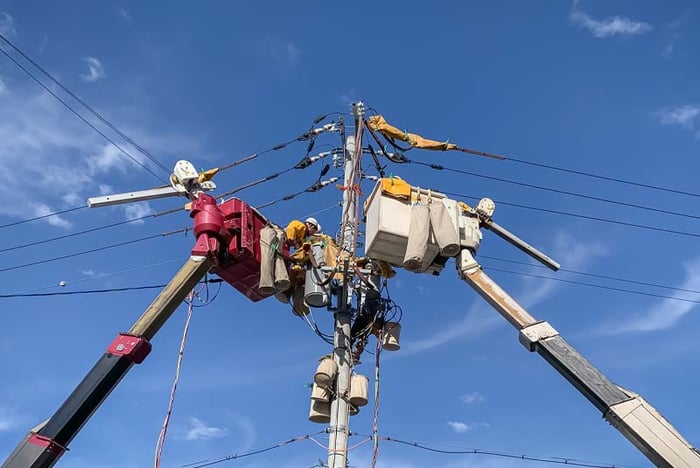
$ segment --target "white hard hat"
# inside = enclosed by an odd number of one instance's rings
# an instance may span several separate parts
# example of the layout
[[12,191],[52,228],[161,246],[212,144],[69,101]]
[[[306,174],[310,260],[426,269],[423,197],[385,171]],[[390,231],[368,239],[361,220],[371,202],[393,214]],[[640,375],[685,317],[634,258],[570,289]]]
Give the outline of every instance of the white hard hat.
[[320,225],[316,219],[312,217],[310,217],[305,220],[305,223],[309,223],[314,225],[319,232],[321,230],[321,226]]

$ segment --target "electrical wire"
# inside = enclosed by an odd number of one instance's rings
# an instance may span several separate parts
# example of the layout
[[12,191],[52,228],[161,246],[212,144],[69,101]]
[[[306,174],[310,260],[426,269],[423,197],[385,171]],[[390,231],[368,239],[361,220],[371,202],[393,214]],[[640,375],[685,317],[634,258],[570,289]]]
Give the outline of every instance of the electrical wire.
[[543,191],[581,198],[615,205],[638,209],[675,216],[696,219],[700,219],[700,215],[696,215],[668,210],[631,203],[614,200],[606,198],[583,194],[529,183],[502,178],[444,166],[437,164],[411,160],[406,158],[407,162],[436,170],[452,172],[471,176],[510,184],[534,189]]
[[[136,164],[157,178],[162,182],[166,184],[170,184],[167,180],[161,177],[145,165],[139,161],[121,146],[91,123],[71,106],[43,83],[21,64],[16,60],[6,51],[0,47],[0,51],[36,82],[46,91],[60,102],[77,117],[101,136]],[[0,34],[0,38],[9,43],[5,37]]]
[[415,442],[407,441],[390,437],[381,437],[381,439],[386,441],[413,447],[434,453],[460,455],[466,455],[470,454],[513,459],[528,461],[535,461],[545,463],[594,468],[621,468],[623,465],[615,464],[607,464],[587,462],[570,458],[556,457],[538,457],[504,452],[490,451],[478,449],[452,450],[441,449],[422,442]]
[[87,205],[82,205],[62,210],[22,220],[0,225],[0,229],[2,229],[30,222],[64,214],[87,208]]
[[689,303],[700,304],[700,300],[695,300],[671,296],[657,294],[614,287],[577,281],[563,279],[549,276],[526,273],[490,267],[482,265],[486,270],[494,271],[541,279],[556,281],[564,283],[590,287],[608,290],[626,293],[646,296]]
[[537,167],[593,178],[634,186],[683,195],[694,197],[700,197],[700,194],[683,190],[674,189],[666,187],[633,181],[615,177],[606,176],[589,172],[576,170],[547,164],[524,160],[512,157],[505,157],[505,160],[507,160],[526,165]]
[[[671,290],[675,291],[692,293],[696,294],[700,294],[700,290],[682,288],[642,281],[623,278],[605,275],[596,274],[563,268],[559,268],[558,272],[562,272],[585,276],[589,277],[622,282]],[[505,259],[486,255],[479,255],[479,258],[481,258],[503,262],[528,266],[547,269],[548,267],[538,264],[521,261]]]
[[[15,298],[45,297],[66,296],[75,295],[96,294],[142,290],[157,289],[164,289],[168,284],[158,284],[160,285],[136,286],[113,288],[97,289],[89,290],[69,291],[42,293],[26,293],[0,294],[0,299]],[[222,279],[215,279],[211,280],[206,280],[197,284],[204,284],[219,283],[219,287],[223,281]],[[216,295],[205,303],[210,303],[215,299]]]
[[169,174],[170,170],[165,166],[154,156],[138,144],[114,125],[98,112],[64,85],[44,68],[4,36],[0,33],[0,38],[4,41],[25,59],[29,62],[60,88],[87,109],[91,113],[126,141],[133,146],[153,162],[157,166],[164,170]]
[[154,461],[154,468],[159,468],[166,435],[174,405],[175,396],[179,380],[180,374],[188,333],[193,311],[193,301],[196,294],[193,289],[189,294],[189,300],[185,324],[179,350],[174,379],[171,388],[167,410],[156,445]]
[[0,249],[0,253],[11,251],[44,244],[77,236],[102,230],[120,226],[143,220],[152,217],[157,217],[178,212],[183,210],[183,208],[179,208],[171,210],[163,212],[150,214],[135,218],[100,226],[55,237],[27,243],[6,248]]
[[269,445],[263,448],[251,450],[239,453],[235,453],[211,460],[204,460],[197,462],[180,465],[177,468],[202,468],[222,463],[228,461],[234,460],[264,453],[288,445],[304,440],[309,440],[311,436],[323,433],[325,431],[319,431],[318,433],[299,436]]
[[[527,205],[503,201],[493,200],[497,204],[535,211],[559,215],[600,222],[653,231],[696,238],[700,238],[700,233],[696,233],[671,229],[648,225],[621,221],[575,213]],[[479,197],[442,190],[439,192],[449,195],[479,201]]]
[[190,257],[183,257],[181,258],[145,265],[126,269],[108,273],[102,273],[91,276],[83,277],[74,280],[62,281],[46,286],[18,291],[14,293],[15,295],[22,294],[71,285],[77,283],[96,280],[114,276],[126,273],[164,265],[178,262],[183,263]]
[[372,429],[373,450],[372,455],[371,468],[375,468],[378,459],[379,451],[378,420],[379,415],[380,393],[380,356],[382,348],[382,344],[380,339],[377,339],[375,353],[375,380],[374,403],[374,407]]
[[127,241],[73,253],[50,258],[9,267],[1,268],[0,273],[5,272],[12,271],[29,267],[66,259],[115,248],[142,242],[179,233],[185,233],[193,229],[191,227],[188,227],[177,230],[153,235]]

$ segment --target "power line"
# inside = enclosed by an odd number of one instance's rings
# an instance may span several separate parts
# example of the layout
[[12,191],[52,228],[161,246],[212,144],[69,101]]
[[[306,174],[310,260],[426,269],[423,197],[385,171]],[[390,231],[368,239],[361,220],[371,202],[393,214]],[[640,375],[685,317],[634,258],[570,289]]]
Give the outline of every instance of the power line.
[[490,451],[478,449],[450,450],[437,448],[428,444],[419,442],[412,442],[389,437],[382,437],[379,439],[404,445],[435,453],[459,455],[466,455],[471,454],[522,460],[527,461],[536,461],[545,463],[595,468],[619,468],[623,465],[615,464],[605,464],[582,461],[570,458],[556,457],[539,457],[503,452]]
[[634,186],[683,195],[695,197],[700,197],[700,194],[692,192],[654,185],[650,184],[627,180],[622,178],[606,176],[598,174],[555,166],[511,157],[505,157],[505,159],[511,161],[522,164],[578,175]]
[[82,209],[87,208],[87,204],[71,208],[46,214],[22,220],[0,225],[0,229],[2,229],[30,222],[64,214]]
[[[504,205],[519,208],[541,212],[566,216],[618,225],[673,234],[698,238],[700,238],[700,234],[684,231],[669,229],[660,227],[614,220],[593,216],[544,208],[510,202],[494,200],[496,204]],[[440,192],[449,195],[475,200],[479,200],[481,198],[469,195],[441,190]]]
[[[167,284],[161,284],[157,285],[135,286],[115,288],[97,289],[90,290],[70,291],[44,293],[6,294],[0,294],[0,298],[4,299],[13,298],[23,298],[46,297],[63,296],[110,293],[117,292],[121,292],[156,289],[161,289],[167,286]],[[206,284],[221,283],[223,279],[214,279],[210,280],[201,281],[197,284]]]
[[84,255],[96,252],[133,244],[153,239],[167,236],[179,233],[185,233],[191,230],[191,227],[187,227],[182,229],[135,239],[118,243],[74,253],[50,258],[46,259],[0,269],[0,273],[10,271],[26,268],[27,267],[39,265]]
[[657,208],[600,197],[573,192],[519,181],[492,176],[444,166],[438,164],[415,161],[405,158],[406,162],[438,170],[452,172],[495,181],[506,183],[529,188],[591,200],[606,203],[670,215],[694,219],[700,219],[700,215],[696,215],[668,210]]
[[155,213],[135,218],[100,226],[55,237],[27,243],[15,246],[0,249],[0,253],[11,251],[44,244],[77,236],[98,231],[115,227],[143,220],[152,217],[157,217],[182,211],[182,208],[178,208],[159,213]]
[[0,33],[0,38],[47,77],[64,91],[81,104],[90,112],[102,122],[143,154],[159,167],[169,174],[170,170],[165,166],[154,156],[138,144],[109,121],[92,107],[65,86],[44,68],[4,36]]
[[[308,440],[312,437],[310,433],[305,435],[296,437],[267,446],[262,448],[239,453],[235,453],[215,459],[204,460],[197,462],[181,465],[177,468],[202,468],[233,460],[247,457],[267,452],[303,440]],[[325,431],[321,431],[316,434],[318,434]]]
[[[649,286],[659,288],[689,293],[700,294],[700,290],[681,288],[641,281],[622,278],[579,271],[561,268],[558,271],[590,277],[616,281],[645,286]],[[538,264],[530,263],[523,261],[511,260],[485,255],[481,255],[478,257],[497,261],[523,265],[540,268],[546,268],[548,267]]]
[[620,292],[641,295],[658,298],[678,301],[691,303],[700,304],[700,300],[695,300],[651,293],[620,288],[576,281],[553,277],[549,276],[526,273],[490,267],[484,267],[488,270],[523,276],[556,281],[564,283],[584,286]]
[[[0,47],[0,51],[36,82],[45,90],[60,102],[77,117],[115,147],[132,161],[164,183],[169,184],[168,182],[135,158],[121,146],[92,124],[69,104],[55,93],[16,60],[6,51]],[[0,35],[2,39],[9,43],[5,37]]]
[[178,262],[183,263],[190,257],[181,257],[183,258],[174,259],[125,269],[109,273],[102,273],[92,276],[88,276],[73,280],[63,281],[46,286],[21,290],[12,295],[16,295],[60,287],[71,285],[88,281],[92,281],[122,274],[141,270],[173,263]]

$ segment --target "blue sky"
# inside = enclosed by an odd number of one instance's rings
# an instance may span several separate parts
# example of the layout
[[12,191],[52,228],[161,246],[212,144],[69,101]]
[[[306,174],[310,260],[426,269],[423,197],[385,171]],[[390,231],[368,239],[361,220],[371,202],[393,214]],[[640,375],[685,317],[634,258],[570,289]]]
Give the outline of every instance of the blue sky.
[[[696,193],[700,130],[699,10],[695,2],[567,1],[403,3],[400,8],[362,2],[340,6],[315,2],[303,9],[288,2],[252,6],[235,3],[51,2],[1,1],[0,31],[168,167],[183,157],[202,167],[222,165],[302,134],[318,114],[348,110],[350,102],[361,99],[399,127],[466,146],[531,161]],[[457,278],[451,262],[439,278],[401,272],[390,284],[393,299],[403,308],[402,351],[383,354],[379,428],[383,436],[535,456],[558,456],[630,466],[648,466],[646,459],[607,423],[593,407],[538,356],[524,351],[514,330]],[[195,310],[162,466],[173,466],[247,450],[324,429],[308,421],[308,388],[318,358],[330,348],[274,299],[254,304],[225,286],[212,304]],[[692,215],[675,216],[408,165],[387,169],[417,185],[497,200],[496,221],[557,259],[564,268],[693,290],[700,290],[700,251],[696,237],[523,209],[502,202],[699,234],[697,198],[456,153],[413,152],[411,158],[491,176]],[[613,381],[645,396],[692,444],[700,441],[697,368],[699,319],[695,303],[593,288],[496,271],[488,268],[549,275],[537,268],[483,259],[486,270],[539,319],[546,319]],[[92,195],[151,188],[161,182],[128,159],[0,55],[0,192],[0,225],[81,205]],[[0,452],[8,454],[28,429],[52,414],[119,332],[127,329],[157,295],[154,290],[106,294],[4,299],[0,358]],[[153,351],[144,364],[135,367],[77,437],[59,467],[149,467],[166,407],[186,311],[183,306],[153,341]],[[194,239],[178,234],[50,263],[2,272],[2,293],[74,291],[167,283],[187,257]],[[184,212],[20,249],[12,247],[171,209],[182,201],[169,199],[136,205],[78,211],[0,230],[2,269],[188,227]],[[384,442],[378,467],[520,467],[538,463],[471,456],[436,455]],[[338,228],[340,191],[331,187],[263,210],[277,224],[314,212],[327,233]],[[306,152],[306,143],[298,143],[216,176],[222,192],[294,165]],[[254,457],[228,463],[233,466],[310,466],[327,453],[308,440]],[[239,193],[255,206],[307,187],[316,178],[316,166]],[[698,295],[560,273],[555,277],[696,300]],[[486,231],[480,254],[520,262],[528,258]],[[371,408],[351,419],[351,429],[362,434],[371,433]],[[351,452],[350,464],[367,467],[372,453],[367,444]],[[326,311],[314,312],[327,332],[331,323]],[[372,376],[371,355],[357,370]],[[130,154],[150,164],[135,148],[125,144]],[[326,135],[317,142],[331,145],[337,140]],[[100,130],[123,145],[107,127]]]

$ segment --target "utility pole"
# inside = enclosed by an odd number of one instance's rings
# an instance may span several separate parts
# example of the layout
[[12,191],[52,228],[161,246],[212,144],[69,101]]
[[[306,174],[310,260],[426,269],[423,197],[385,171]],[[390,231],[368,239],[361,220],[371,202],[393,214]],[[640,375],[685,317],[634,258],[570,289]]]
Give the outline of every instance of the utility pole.
[[[328,468],[347,468],[347,451],[349,432],[349,386],[352,369],[351,346],[351,324],[353,288],[354,282],[346,260],[344,264],[342,288],[338,302],[338,308],[334,315],[335,322],[334,331],[334,348],[333,357],[338,369],[335,387],[336,391],[331,402],[331,414],[329,431]],[[360,187],[360,167],[361,161],[364,105],[361,101],[352,105],[355,122],[355,135],[348,135],[345,148],[343,205],[341,225],[342,249],[355,258],[357,243],[357,209],[359,205],[359,191],[354,187]]]

